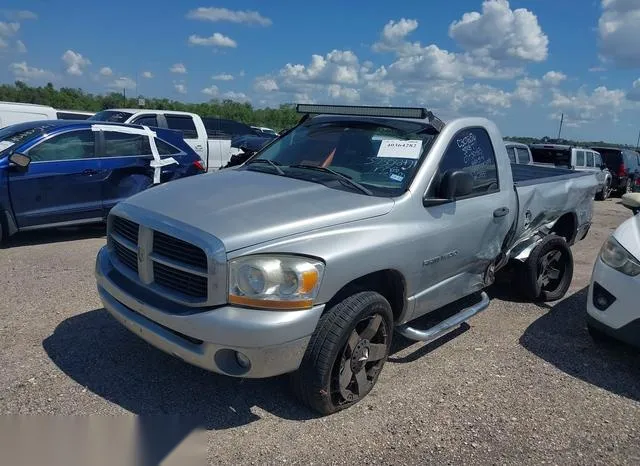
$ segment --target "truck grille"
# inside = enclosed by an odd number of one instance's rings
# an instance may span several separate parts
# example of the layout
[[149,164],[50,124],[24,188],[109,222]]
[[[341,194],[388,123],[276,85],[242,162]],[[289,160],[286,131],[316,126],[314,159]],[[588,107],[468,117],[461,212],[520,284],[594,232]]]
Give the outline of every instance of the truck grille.
[[174,260],[207,270],[207,257],[202,249],[189,243],[160,232],[154,232],[153,245],[153,251],[158,254],[173,260]]
[[[152,239],[149,245],[139,245],[138,236],[140,227],[137,223],[121,217],[113,216],[110,238],[113,252],[121,264],[137,273],[142,277],[146,269],[153,277],[152,282],[166,289],[186,296],[190,298],[200,298],[204,301],[208,296],[208,259],[204,250],[192,244],[161,232],[152,230]],[[139,262],[139,252],[146,249],[149,253],[142,254]]]

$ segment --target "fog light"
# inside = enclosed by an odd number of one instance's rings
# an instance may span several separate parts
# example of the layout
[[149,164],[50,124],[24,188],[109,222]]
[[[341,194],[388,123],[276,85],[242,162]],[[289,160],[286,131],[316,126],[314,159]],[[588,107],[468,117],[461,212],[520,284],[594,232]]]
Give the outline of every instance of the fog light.
[[243,368],[246,369],[250,367],[251,363],[248,357],[242,353],[240,352],[236,352],[235,354],[237,363]]
[[593,287],[593,303],[596,308],[601,311],[605,311],[607,309],[615,302],[616,298],[609,292],[596,282],[594,282]]

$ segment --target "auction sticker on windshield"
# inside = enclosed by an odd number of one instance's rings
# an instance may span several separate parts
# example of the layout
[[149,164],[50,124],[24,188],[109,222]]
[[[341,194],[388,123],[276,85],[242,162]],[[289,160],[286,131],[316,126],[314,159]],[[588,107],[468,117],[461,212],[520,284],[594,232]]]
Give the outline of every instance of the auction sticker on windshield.
[[419,159],[422,149],[422,140],[382,140],[376,157],[398,158]]

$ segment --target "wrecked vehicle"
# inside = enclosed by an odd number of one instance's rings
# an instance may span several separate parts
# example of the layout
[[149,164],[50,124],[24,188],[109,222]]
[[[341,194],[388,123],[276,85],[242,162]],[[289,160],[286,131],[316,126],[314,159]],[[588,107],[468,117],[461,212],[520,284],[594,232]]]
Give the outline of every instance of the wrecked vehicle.
[[[446,124],[423,108],[361,107],[301,104],[296,107],[303,116],[299,123],[238,168],[177,181],[120,202],[109,215],[107,243],[96,257],[97,290],[106,309],[127,328],[156,347],[191,364],[228,376],[259,378],[291,373],[293,390],[304,404],[325,415],[362,401],[376,383],[390,350],[394,330],[412,340],[433,341],[488,307],[489,298],[484,289],[494,282],[496,272],[511,266],[520,291],[532,300],[555,300],[565,295],[573,275],[571,245],[585,237],[591,224],[593,200],[598,183],[593,173],[510,163],[502,137],[495,123],[483,118],[459,118]],[[459,307],[456,313],[427,329],[416,328],[415,320],[448,304]]]

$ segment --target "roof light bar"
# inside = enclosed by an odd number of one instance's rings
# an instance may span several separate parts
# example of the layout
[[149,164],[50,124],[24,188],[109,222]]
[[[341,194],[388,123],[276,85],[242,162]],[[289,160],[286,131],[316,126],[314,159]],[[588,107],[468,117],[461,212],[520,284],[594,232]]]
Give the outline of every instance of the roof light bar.
[[354,116],[388,117],[424,119],[428,116],[428,112],[423,108],[399,107],[385,107],[363,106],[329,105],[315,104],[297,104],[297,113],[318,114],[349,115]]
[[381,117],[400,118],[427,119],[432,126],[439,132],[446,124],[429,111],[424,108],[416,107],[387,107],[365,106],[332,105],[314,104],[297,104],[296,107],[297,112],[307,115],[312,114],[324,114],[339,115],[358,116]]

